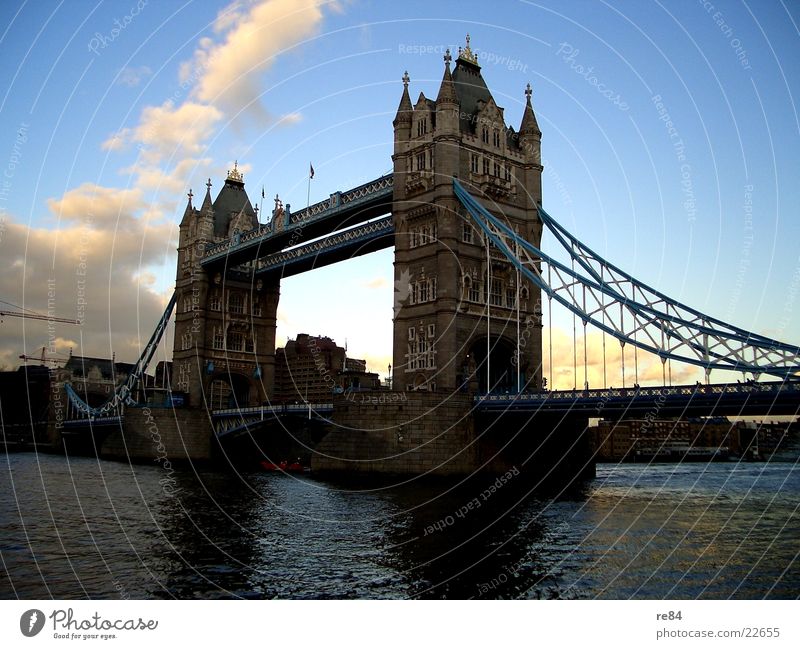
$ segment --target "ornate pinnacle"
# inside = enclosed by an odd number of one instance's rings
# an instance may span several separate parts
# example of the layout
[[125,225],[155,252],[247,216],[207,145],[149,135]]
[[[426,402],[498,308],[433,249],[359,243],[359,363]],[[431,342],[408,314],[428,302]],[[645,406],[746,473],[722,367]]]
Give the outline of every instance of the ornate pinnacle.
[[410,81],[410,78],[407,71],[405,71],[403,77],[402,76],[402,81],[405,87],[407,88]]
[[466,36],[466,45],[463,49],[459,46],[459,56],[458,58],[467,62],[477,65],[478,63],[477,57],[472,51],[470,45],[470,36],[468,33]]
[[530,101],[532,94],[532,89],[530,83],[528,83],[525,90],[525,94],[528,101]]
[[209,192],[212,186],[212,183],[210,178],[208,178],[208,183],[207,181],[206,185]]
[[449,48],[447,48],[444,57],[444,61],[447,67],[448,65],[448,68],[450,64],[452,59]]
[[227,176],[227,180],[232,180],[238,182],[243,182],[243,175],[238,170],[238,161],[235,161],[233,170],[229,170]]
[[189,201],[190,203],[193,197],[193,193],[191,188],[190,187],[188,194]]

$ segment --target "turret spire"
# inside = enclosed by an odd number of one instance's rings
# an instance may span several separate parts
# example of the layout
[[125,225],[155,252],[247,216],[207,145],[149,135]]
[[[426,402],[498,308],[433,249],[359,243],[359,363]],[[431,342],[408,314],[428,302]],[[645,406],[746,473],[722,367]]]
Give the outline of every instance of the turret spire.
[[207,190],[201,209],[202,213],[213,211],[213,206],[210,192],[212,185],[210,177],[206,184]]
[[410,99],[408,88],[410,78],[407,71],[403,75],[402,80],[404,87],[403,92],[396,116],[393,123],[396,126],[401,123],[406,123],[410,124],[412,117],[413,108]]
[[443,78],[436,101],[437,107],[443,104],[458,104],[458,100],[450,69],[450,63],[452,59],[449,48],[444,55],[445,69]]
[[532,89],[530,83],[528,83],[525,90],[526,100],[526,105],[524,111],[523,117],[519,131],[520,135],[533,134],[541,135],[541,133],[531,104]]

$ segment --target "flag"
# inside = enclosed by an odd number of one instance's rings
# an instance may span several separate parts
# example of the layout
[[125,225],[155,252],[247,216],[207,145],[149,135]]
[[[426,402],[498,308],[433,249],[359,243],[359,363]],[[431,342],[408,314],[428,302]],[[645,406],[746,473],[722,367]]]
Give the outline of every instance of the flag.
[[314,169],[312,164],[310,162],[310,166],[309,177],[311,179],[313,179],[314,175]]

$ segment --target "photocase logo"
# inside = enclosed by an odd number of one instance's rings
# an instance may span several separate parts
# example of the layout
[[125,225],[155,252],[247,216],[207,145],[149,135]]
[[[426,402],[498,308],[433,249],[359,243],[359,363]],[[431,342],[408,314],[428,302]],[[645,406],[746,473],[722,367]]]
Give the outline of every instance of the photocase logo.
[[45,616],[43,612],[37,609],[30,609],[22,614],[20,621],[20,629],[23,635],[27,637],[32,637],[37,635],[42,629],[45,623]]
[[394,283],[394,316],[397,317],[402,307],[404,302],[408,299],[410,291],[410,271],[406,268]]

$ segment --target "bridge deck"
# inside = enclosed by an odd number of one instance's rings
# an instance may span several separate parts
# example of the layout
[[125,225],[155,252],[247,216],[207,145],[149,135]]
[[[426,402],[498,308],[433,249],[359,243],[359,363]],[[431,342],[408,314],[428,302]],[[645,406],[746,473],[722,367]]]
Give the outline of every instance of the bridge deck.
[[644,387],[624,389],[581,390],[497,395],[483,395],[476,397],[476,409],[485,412],[534,413],[541,412],[571,414],[602,418],[642,417],[648,413],[655,417],[671,416],[752,415],[800,415],[800,382],[774,382],[735,384],[687,385],[668,387]]

